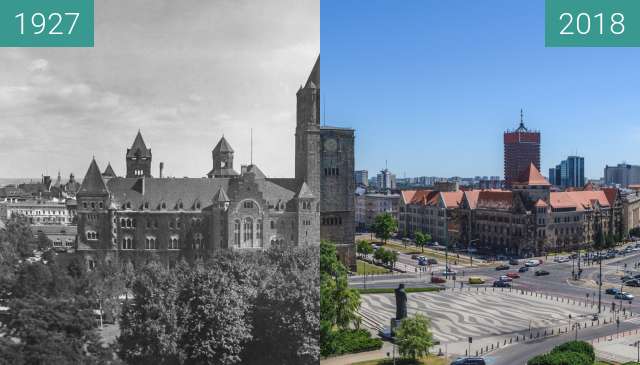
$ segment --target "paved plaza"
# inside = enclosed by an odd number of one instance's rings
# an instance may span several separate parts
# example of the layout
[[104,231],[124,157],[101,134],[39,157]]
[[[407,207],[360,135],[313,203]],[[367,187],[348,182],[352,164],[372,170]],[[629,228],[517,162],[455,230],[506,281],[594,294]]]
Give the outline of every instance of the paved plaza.
[[[523,294],[518,290],[511,291],[489,288],[469,289],[471,290],[436,292],[408,293],[407,309],[409,316],[418,313],[425,315],[431,320],[431,328],[435,338],[443,343],[466,341],[467,337],[481,338],[507,334],[532,329],[543,329],[569,325],[572,320],[589,321],[588,315],[594,312],[592,307],[579,302],[556,300],[555,296],[551,297]],[[393,294],[370,294],[362,296],[362,305],[360,311],[363,318],[363,324],[373,330],[378,330],[389,326],[390,318],[395,317],[395,298]],[[568,319],[571,313],[572,319]]]

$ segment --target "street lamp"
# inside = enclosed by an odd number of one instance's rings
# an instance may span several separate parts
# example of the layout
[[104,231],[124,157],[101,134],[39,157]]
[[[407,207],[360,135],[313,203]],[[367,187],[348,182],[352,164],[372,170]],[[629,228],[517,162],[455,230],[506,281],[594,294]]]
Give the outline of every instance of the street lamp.
[[472,267],[473,263],[473,258],[470,252],[470,247],[472,242],[479,241],[479,239],[473,239],[468,242],[467,251],[467,253],[470,259],[470,267]]

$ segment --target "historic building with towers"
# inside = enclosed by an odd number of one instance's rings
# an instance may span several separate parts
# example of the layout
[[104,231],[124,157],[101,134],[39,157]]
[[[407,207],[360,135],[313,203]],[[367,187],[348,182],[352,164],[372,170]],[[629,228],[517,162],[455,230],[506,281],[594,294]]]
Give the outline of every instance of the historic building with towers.
[[91,261],[103,256],[116,261],[129,258],[138,254],[156,253],[171,260],[183,257],[194,259],[225,249],[238,250],[264,249],[274,245],[290,245],[294,246],[319,245],[321,237],[333,240],[337,245],[341,256],[346,263],[355,265],[354,232],[354,181],[353,177],[354,157],[354,130],[320,126],[320,67],[319,57],[306,83],[297,91],[297,124],[295,138],[295,178],[269,178],[254,164],[243,166],[240,172],[234,169],[234,150],[223,136],[212,151],[212,169],[203,178],[174,178],[162,177],[162,162],[158,178],[152,175],[152,154],[139,131],[125,155],[127,170],[124,177],[118,175],[109,165],[101,172],[96,159],[92,160],[77,195],[78,232],[76,249]]

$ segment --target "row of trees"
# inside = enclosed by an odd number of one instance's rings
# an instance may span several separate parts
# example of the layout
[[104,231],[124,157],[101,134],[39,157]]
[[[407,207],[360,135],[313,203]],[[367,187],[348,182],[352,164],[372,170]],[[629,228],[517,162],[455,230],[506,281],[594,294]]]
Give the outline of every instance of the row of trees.
[[[238,253],[224,252],[193,264],[182,261],[171,269],[150,256],[145,262],[120,266],[101,258],[93,270],[87,270],[84,260],[63,255],[46,254],[42,262],[29,263],[23,260],[19,249],[26,241],[34,242],[30,231],[10,229],[0,237],[0,306],[5,307],[0,313],[0,364],[75,364],[80,363],[103,364],[262,364],[267,363],[290,364],[315,363],[319,361],[320,304],[319,248],[276,248],[263,252]],[[121,331],[115,343],[108,346],[100,340],[98,308],[119,323]],[[353,316],[343,307],[338,314],[340,324]],[[124,292],[134,294],[124,300],[118,299]]]

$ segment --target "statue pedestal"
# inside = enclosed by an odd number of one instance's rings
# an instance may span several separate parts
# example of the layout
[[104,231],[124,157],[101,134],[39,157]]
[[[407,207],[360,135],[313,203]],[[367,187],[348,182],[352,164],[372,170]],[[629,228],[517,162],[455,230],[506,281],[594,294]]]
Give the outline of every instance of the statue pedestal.
[[402,320],[398,320],[394,318],[390,319],[390,331],[393,335],[395,333],[395,329],[401,324]]

